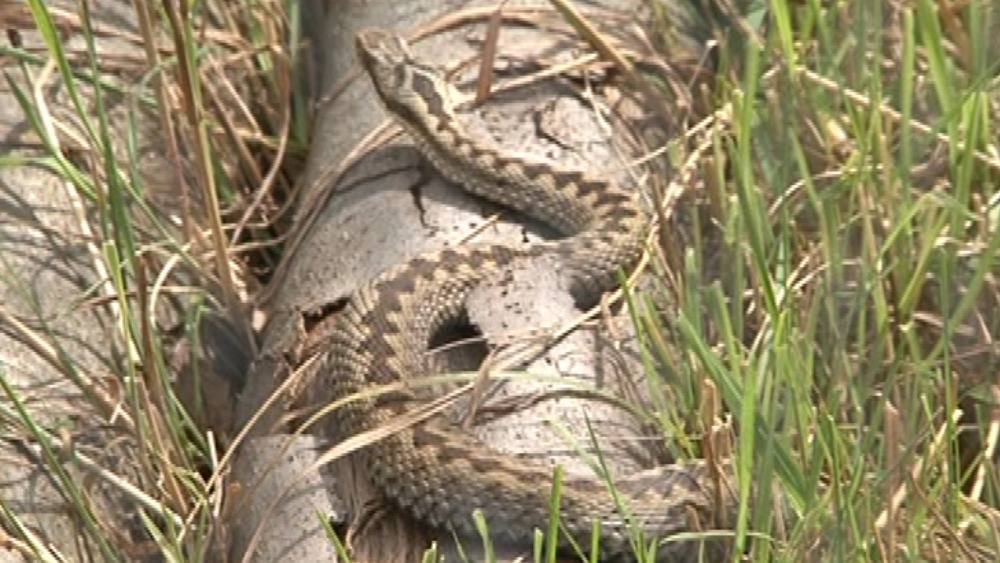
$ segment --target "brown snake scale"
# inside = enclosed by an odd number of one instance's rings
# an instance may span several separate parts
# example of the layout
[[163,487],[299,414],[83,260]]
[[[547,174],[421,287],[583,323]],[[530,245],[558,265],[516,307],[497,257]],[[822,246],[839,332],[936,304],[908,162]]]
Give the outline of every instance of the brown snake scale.
[[[636,197],[615,184],[577,172],[508,156],[469,138],[456,119],[443,76],[413,60],[403,39],[381,29],[366,29],[357,35],[357,52],[382,102],[424,155],[448,179],[476,195],[523,212],[558,229],[567,238],[523,247],[496,245],[471,246],[425,254],[393,267],[353,294],[338,316],[315,380],[309,384],[307,399],[325,402],[352,397],[374,386],[428,375],[424,356],[432,333],[463,316],[466,295],[501,266],[524,256],[552,255],[567,274],[575,297],[594,301],[600,293],[614,287],[618,270],[633,268],[642,252],[647,219]],[[478,536],[470,514],[477,508],[484,512],[491,532],[498,538],[530,546],[534,528],[547,528],[552,470],[495,452],[439,415],[360,449],[372,481],[384,497],[420,521],[470,537]],[[665,466],[616,480],[618,502],[600,479],[565,478],[562,489],[560,549],[568,549],[570,536],[581,546],[589,546],[594,522],[599,522],[602,560],[629,560],[633,551],[626,514],[648,541],[684,532],[715,527],[719,512],[730,512],[734,503],[728,487],[717,487],[705,462]],[[335,409],[324,421],[321,432],[330,439],[339,441],[398,419],[408,401],[394,397],[360,398]],[[703,542],[683,541],[662,543],[656,560],[671,561],[697,558]]]

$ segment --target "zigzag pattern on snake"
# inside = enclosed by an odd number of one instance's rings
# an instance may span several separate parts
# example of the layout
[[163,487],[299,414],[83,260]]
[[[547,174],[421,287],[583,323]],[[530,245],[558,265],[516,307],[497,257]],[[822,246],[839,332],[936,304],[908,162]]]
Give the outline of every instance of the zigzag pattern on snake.
[[[455,248],[419,256],[386,271],[352,295],[337,319],[318,373],[307,392],[312,401],[331,401],[359,394],[372,386],[428,375],[424,354],[434,331],[462,316],[467,293],[484,279],[516,258],[553,255],[567,273],[574,296],[594,298],[615,285],[617,271],[633,267],[642,253],[647,219],[637,198],[612,182],[503,154],[470,138],[456,119],[443,76],[413,60],[405,41],[387,30],[366,29],[357,36],[356,47],[363,68],[367,71],[384,106],[441,174],[473,194],[515,209],[557,228],[566,238],[524,247],[486,245]],[[373,482],[387,500],[423,522],[468,536],[477,536],[471,515],[476,508],[484,511],[492,533],[530,545],[533,529],[547,526],[552,475],[548,468],[532,465],[492,450],[440,416],[395,433],[360,450]],[[718,499],[731,510],[730,492],[719,494],[704,462],[666,466],[617,480],[618,502],[600,479],[569,478],[563,483],[560,520],[566,536],[589,546],[594,521],[599,522],[602,556],[611,559],[630,559],[629,518],[649,541],[692,529],[694,519],[705,529],[714,525]],[[372,398],[355,400],[333,411],[323,423],[325,436],[338,441],[396,420],[404,403]],[[678,561],[698,552],[697,542],[676,542],[663,545],[657,559]]]

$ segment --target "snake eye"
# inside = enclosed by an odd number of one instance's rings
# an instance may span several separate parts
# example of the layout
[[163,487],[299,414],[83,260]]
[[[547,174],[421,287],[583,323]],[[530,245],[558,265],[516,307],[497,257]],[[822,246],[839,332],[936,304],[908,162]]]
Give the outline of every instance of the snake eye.
[[393,86],[397,88],[404,86],[407,80],[408,72],[404,64],[398,64],[394,65],[393,80]]
[[392,35],[390,40],[395,43],[395,51],[401,53],[409,55],[409,47],[407,42],[400,36],[396,35]]

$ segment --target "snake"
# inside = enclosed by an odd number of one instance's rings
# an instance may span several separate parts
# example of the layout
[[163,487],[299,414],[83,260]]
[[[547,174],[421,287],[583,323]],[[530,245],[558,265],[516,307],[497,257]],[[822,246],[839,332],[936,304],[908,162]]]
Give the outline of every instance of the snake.
[[[618,273],[634,268],[644,251],[649,219],[637,192],[588,173],[505,153],[469,135],[456,116],[453,90],[442,72],[415,59],[405,38],[382,28],[367,28],[356,34],[356,53],[381,103],[422,154],[444,178],[472,194],[520,212],[553,227],[561,238],[521,245],[480,243],[447,248],[418,255],[387,269],[352,293],[338,312],[309,392],[319,399],[339,404],[320,424],[325,438],[341,440],[396,422],[412,400],[371,393],[371,388],[429,375],[426,352],[436,331],[464,319],[466,298],[475,287],[515,261],[545,256],[556,260],[576,301],[594,300],[618,284]],[[472,513],[479,509],[485,516],[491,534],[503,541],[531,545],[535,528],[546,529],[551,513],[552,469],[492,449],[440,413],[366,445],[354,454],[363,456],[367,477],[386,501],[421,523],[466,537],[479,537]],[[561,481],[558,550],[571,551],[574,545],[589,546],[596,528],[601,560],[627,561],[656,540],[712,527],[733,504],[731,488],[719,485],[718,474],[703,460],[665,465],[615,479],[613,490],[600,476],[568,476]],[[706,548],[703,541],[662,541],[654,551],[661,562],[694,559]]]

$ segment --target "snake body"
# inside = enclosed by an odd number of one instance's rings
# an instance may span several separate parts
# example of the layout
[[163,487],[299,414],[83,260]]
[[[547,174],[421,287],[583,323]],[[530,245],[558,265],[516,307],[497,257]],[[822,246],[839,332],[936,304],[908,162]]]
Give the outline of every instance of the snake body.
[[[507,155],[470,138],[456,119],[443,75],[414,61],[404,40],[389,31],[368,28],[357,35],[356,50],[384,106],[408,134],[420,151],[445,177],[474,194],[525,213],[558,229],[566,238],[522,247],[487,245],[452,248],[422,255],[389,269],[353,294],[338,314],[314,389],[325,401],[356,397],[333,411],[324,424],[329,438],[343,439],[397,420],[404,401],[364,397],[366,388],[426,375],[425,352],[435,330],[462,317],[467,293],[512,260],[546,254],[556,257],[576,298],[592,298],[614,286],[618,270],[632,268],[642,253],[647,218],[637,197],[608,180]],[[531,543],[533,529],[547,527],[552,471],[494,451],[439,415],[366,446],[360,451],[373,483],[387,499],[422,522],[467,536],[478,536],[471,516],[474,509],[483,510],[492,534],[517,542]],[[565,532],[560,547],[565,548],[570,537],[583,546],[589,545],[594,523],[599,523],[602,556],[607,559],[629,559],[633,549],[629,530],[641,530],[647,541],[690,530],[696,524],[711,528],[717,495],[705,463],[671,465],[616,480],[617,499],[601,479],[567,478],[562,485],[560,521]],[[691,542],[668,543],[658,551],[658,560],[680,560],[698,552]]]

